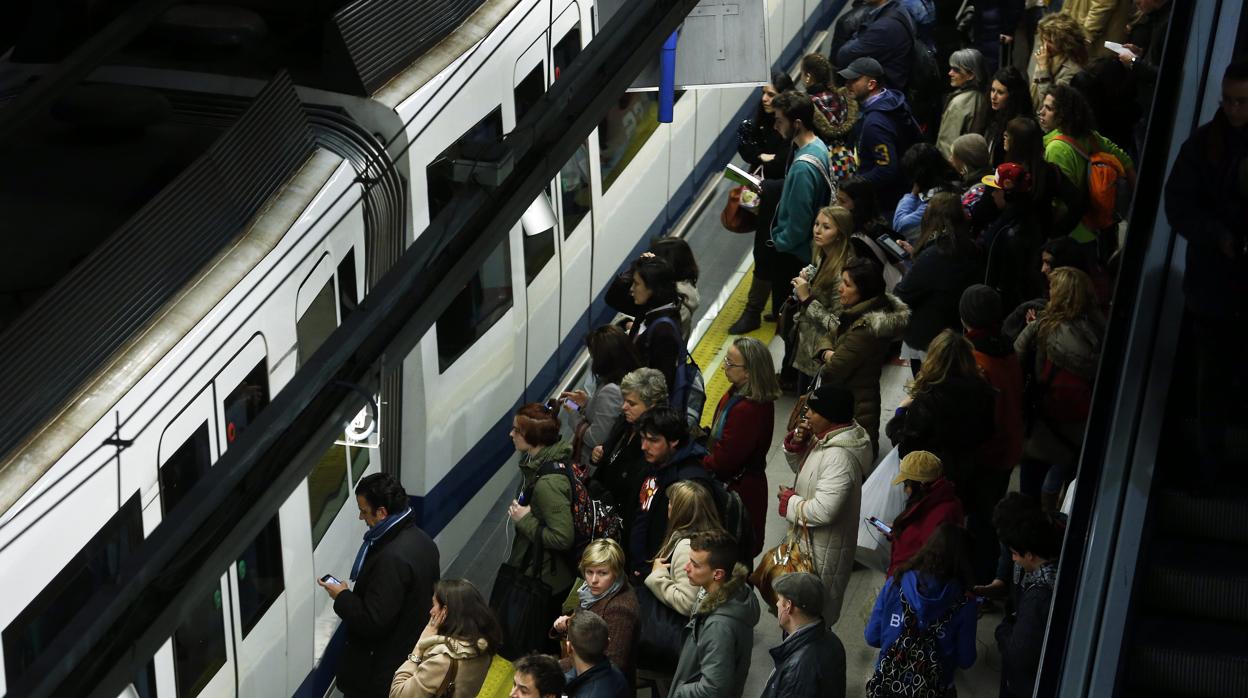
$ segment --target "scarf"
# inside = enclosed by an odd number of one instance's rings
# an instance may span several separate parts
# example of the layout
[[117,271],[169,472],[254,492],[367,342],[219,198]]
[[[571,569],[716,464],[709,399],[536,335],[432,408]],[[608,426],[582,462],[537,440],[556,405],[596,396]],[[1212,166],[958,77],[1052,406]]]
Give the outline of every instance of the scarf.
[[593,595],[588,584],[582,584],[578,590],[579,604],[581,609],[588,609],[597,602],[610,598],[622,588],[624,579],[620,578],[615,580],[611,586],[602,594],[597,596]]
[[720,412],[715,422],[711,437],[713,442],[719,441],[722,437],[728,416],[733,407],[744,398],[739,395],[733,394],[727,401],[724,407]]
[[1043,565],[1037,570],[1029,572],[1024,572],[1021,583],[1021,587],[1025,590],[1037,586],[1043,586],[1051,588],[1055,586],[1058,569],[1057,564],[1050,562]]
[[411,513],[411,508],[407,507],[400,514],[390,516],[367,530],[363,537],[363,541],[351,570],[350,580],[355,582],[361,570],[367,555],[372,546],[379,540],[391,529]]

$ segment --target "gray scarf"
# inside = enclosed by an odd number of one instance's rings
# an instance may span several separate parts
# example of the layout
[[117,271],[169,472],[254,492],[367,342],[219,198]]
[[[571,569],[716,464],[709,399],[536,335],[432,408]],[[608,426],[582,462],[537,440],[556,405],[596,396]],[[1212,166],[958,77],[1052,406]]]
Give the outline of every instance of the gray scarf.
[[579,604],[582,609],[587,609],[598,602],[611,597],[621,589],[623,584],[623,578],[616,580],[604,593],[595,597],[587,583],[582,585],[578,590]]

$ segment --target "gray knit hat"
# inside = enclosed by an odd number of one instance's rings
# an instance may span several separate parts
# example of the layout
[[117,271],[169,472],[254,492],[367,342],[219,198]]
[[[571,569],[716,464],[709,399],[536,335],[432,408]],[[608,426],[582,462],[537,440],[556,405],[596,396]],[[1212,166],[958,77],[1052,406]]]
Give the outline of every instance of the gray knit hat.
[[969,287],[962,294],[959,304],[959,310],[962,321],[970,328],[979,329],[994,328],[1000,326],[1003,320],[1003,309],[1001,297],[997,291],[991,287],[983,284],[977,284]]

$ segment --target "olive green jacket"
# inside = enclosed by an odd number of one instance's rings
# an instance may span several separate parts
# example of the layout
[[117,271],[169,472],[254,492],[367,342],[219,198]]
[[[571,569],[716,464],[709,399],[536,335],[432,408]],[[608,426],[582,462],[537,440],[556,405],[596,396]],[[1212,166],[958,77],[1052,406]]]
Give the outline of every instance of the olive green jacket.
[[508,563],[522,568],[526,574],[531,574],[532,562],[530,551],[540,530],[543,555],[539,578],[550,586],[553,595],[565,596],[575,579],[574,564],[570,558],[575,536],[571,507],[571,485],[566,475],[559,473],[538,476],[539,467],[548,462],[570,463],[571,446],[562,440],[533,456],[523,455],[520,461],[520,469],[523,476],[522,491],[526,497],[525,504],[531,507],[531,512],[515,524],[515,537]]

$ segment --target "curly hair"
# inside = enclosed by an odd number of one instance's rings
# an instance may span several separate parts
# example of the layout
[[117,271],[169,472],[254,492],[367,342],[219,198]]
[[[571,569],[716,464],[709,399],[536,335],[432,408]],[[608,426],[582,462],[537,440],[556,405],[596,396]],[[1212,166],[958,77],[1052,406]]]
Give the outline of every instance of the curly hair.
[[1047,55],[1046,59],[1050,61],[1055,57],[1065,58],[1081,66],[1088,62],[1090,39],[1085,29],[1070,15],[1058,12],[1046,16],[1039,21],[1036,32],[1036,42],[1051,44],[1055,51],[1055,55]]
[[1048,303],[1037,319],[1039,324],[1037,332],[1041,338],[1047,338],[1058,326],[1087,317],[1097,304],[1097,297],[1094,285],[1089,275],[1082,270],[1072,267],[1060,267],[1053,270],[1049,278],[1050,286],[1050,295]]
[[919,373],[906,389],[912,397],[917,397],[950,378],[982,378],[974,357],[972,343],[962,334],[946,329],[936,336],[928,346]]
[[1055,85],[1049,93],[1053,101],[1053,109],[1058,127],[1064,135],[1074,138],[1081,138],[1091,135],[1096,126],[1094,113],[1085,95],[1075,88],[1068,85]]

